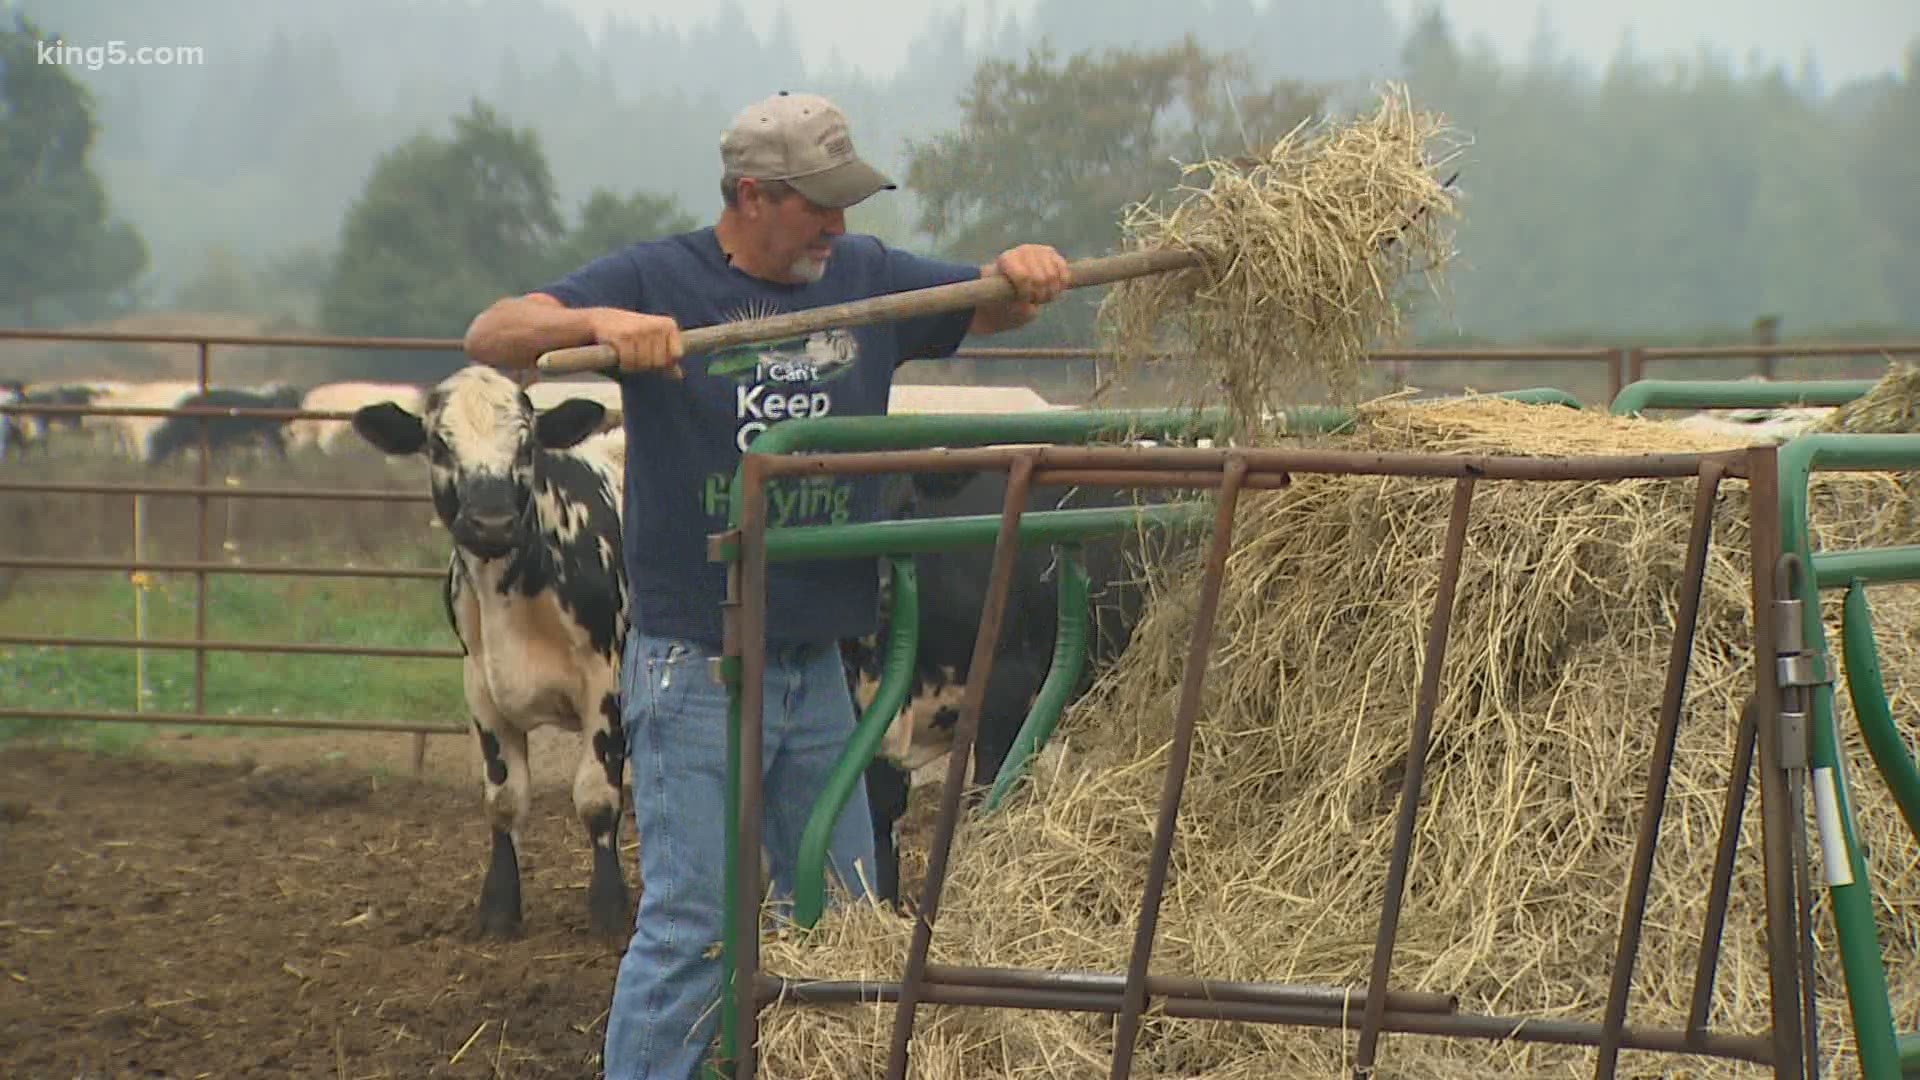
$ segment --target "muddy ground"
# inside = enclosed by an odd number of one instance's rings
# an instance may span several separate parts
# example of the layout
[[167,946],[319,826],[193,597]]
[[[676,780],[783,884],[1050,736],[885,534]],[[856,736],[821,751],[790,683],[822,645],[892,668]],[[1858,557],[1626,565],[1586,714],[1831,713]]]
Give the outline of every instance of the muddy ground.
[[[467,743],[437,736],[429,742],[422,775],[413,775],[411,736],[157,737],[141,755],[108,755],[43,746],[0,747],[0,1077],[28,1080],[109,1077],[595,1077],[620,947],[591,935],[584,906],[589,860],[584,837],[572,819],[565,784],[575,762],[573,735],[535,738],[536,789],[522,850],[524,935],[506,943],[476,938],[470,924],[489,846]],[[630,817],[622,834],[630,887],[636,880]]]

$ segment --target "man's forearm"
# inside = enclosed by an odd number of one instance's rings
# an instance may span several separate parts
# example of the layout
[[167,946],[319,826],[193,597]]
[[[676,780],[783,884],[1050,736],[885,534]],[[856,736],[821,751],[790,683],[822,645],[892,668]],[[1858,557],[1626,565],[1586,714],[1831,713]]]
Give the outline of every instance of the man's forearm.
[[[1035,305],[1024,302],[1015,296],[1003,300],[993,301],[977,305],[968,330],[969,334],[989,335],[1023,327],[1039,316],[1040,309]],[[997,266],[991,263],[981,266],[981,277],[1001,276]]]
[[1040,307],[1015,299],[983,303],[975,308],[973,319],[969,327],[969,334],[993,334],[1020,328],[1033,321],[1040,314]]
[[556,349],[590,344],[595,341],[593,322],[595,308],[569,308],[548,297],[504,297],[473,318],[464,338],[465,350],[473,361],[498,367],[515,369],[532,367],[542,353]]

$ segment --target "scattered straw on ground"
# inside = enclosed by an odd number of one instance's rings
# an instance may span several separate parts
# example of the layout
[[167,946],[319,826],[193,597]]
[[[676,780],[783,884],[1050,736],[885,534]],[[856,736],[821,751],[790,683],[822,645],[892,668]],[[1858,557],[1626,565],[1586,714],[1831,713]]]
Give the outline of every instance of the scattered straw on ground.
[[[1545,483],[1483,481],[1477,488],[1393,977],[1395,988],[1457,992],[1463,1011],[1597,1021],[1601,1014],[1676,613],[1694,481]],[[1353,986],[1366,979],[1453,482],[1299,475],[1288,491],[1249,494],[1240,515],[1153,966],[1157,973]],[[993,818],[969,822],[959,835],[932,950],[936,962],[1122,972],[1138,911],[1198,577],[1189,562],[1166,566],[1131,649],[1062,723],[1063,752]],[[1629,1017],[1637,1025],[1682,1027],[1740,706],[1751,684],[1745,484],[1722,485],[1684,716]],[[1525,454],[1692,452],[1739,445],[1646,420],[1494,400],[1368,405],[1344,445],[1377,450]],[[924,1007],[913,1047],[916,1077],[1104,1077],[1113,1040],[1110,1016]],[[1149,1018],[1140,1036],[1135,1077],[1336,1077],[1350,1074],[1353,1037],[1308,1029]],[[1920,1010],[1920,861],[1841,708],[1861,829],[1870,850],[1898,1017]],[[762,1074],[774,1079],[879,1076],[893,1008],[773,1008],[763,1016]],[[1716,1029],[1752,1033],[1768,1023],[1757,795],[1750,796],[1715,998]],[[769,941],[766,970],[812,977],[898,979],[911,924],[870,908],[832,912],[811,936]],[[1382,1044],[1381,1077],[1578,1076],[1591,1071],[1591,1049],[1390,1035]],[[1820,475],[1812,511],[1821,543],[1889,542],[1911,526],[1898,487],[1884,474]],[[1920,689],[1920,604],[1908,589],[1875,591],[1883,666],[1898,717]],[[1818,911],[1823,1050],[1836,1076],[1855,1075],[1829,915]],[[1626,1052],[1622,1076],[1766,1076],[1755,1066]]]
[[1272,412],[1309,389],[1342,401],[1357,400],[1368,353],[1402,325],[1400,285],[1412,275],[1438,271],[1452,252],[1447,226],[1455,209],[1444,175],[1450,166],[1449,131],[1439,116],[1415,109],[1403,89],[1390,88],[1372,115],[1296,128],[1262,157],[1190,164],[1185,172],[1206,175],[1204,186],[1183,186],[1171,211],[1140,204],[1122,223],[1128,244],[1151,250],[1185,250],[1201,256],[1200,267],[1117,283],[1101,305],[1100,326],[1124,369],[1167,352],[1207,375],[1214,385],[1196,393],[1195,406],[1222,392],[1240,431],[1257,430],[1262,411]]

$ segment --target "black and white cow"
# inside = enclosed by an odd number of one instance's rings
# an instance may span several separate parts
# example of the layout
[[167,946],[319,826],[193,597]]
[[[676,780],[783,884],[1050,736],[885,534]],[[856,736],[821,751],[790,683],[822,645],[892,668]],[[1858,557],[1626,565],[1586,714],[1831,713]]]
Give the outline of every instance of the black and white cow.
[[[151,465],[162,464],[183,453],[192,453],[200,446],[202,425],[206,425],[208,448],[216,453],[246,448],[261,448],[284,458],[287,452],[285,433],[287,419],[255,416],[224,417],[174,416],[163,418],[150,434],[145,449],[145,461]],[[298,409],[304,393],[296,387],[279,386],[259,389],[212,389],[204,393],[189,393],[165,407],[177,409],[200,408],[239,409]]]
[[[905,708],[865,775],[878,860],[876,888],[883,900],[899,903],[897,824],[906,811],[912,771],[942,755],[958,720],[993,559],[991,545],[916,555],[920,626],[916,665]],[[1051,666],[1058,621],[1058,569],[1053,551],[1044,545],[1023,547],[1017,558],[973,748],[973,796],[994,781]],[[1135,534],[1084,542],[1081,555],[1089,578],[1090,632],[1088,662],[1073,696],[1083,693],[1099,670],[1125,650],[1145,600],[1136,563],[1141,554]],[[1001,513],[1008,479],[1001,473],[977,474],[921,474],[891,483],[890,516],[931,518]],[[852,686],[861,702],[868,700],[884,664],[888,623],[885,612],[878,636],[842,644]],[[1126,489],[1035,487],[1025,511],[1127,505],[1135,496]]]
[[[20,403],[35,406],[80,407],[89,406],[110,394],[123,389],[126,384],[106,381],[27,384],[24,388]],[[37,448],[43,453],[50,451],[53,431],[79,434],[90,422],[97,427],[101,422],[100,418],[73,414],[30,413],[16,416],[23,429],[28,447]]]
[[550,723],[584,733],[583,752],[572,786],[574,806],[594,851],[587,903],[594,932],[622,939],[632,926],[629,895],[619,862],[617,841],[626,752],[621,716],[620,671],[628,617],[621,535],[624,433],[594,434],[605,412],[598,402],[576,398],[539,411],[517,384],[490,367],[474,365],[455,373],[429,391],[420,415],[389,401],[363,407],[354,414],[354,429],[388,455],[425,454],[435,509],[455,542],[444,591],[449,620],[466,653],[463,670],[466,701],[484,762],[484,807],[493,831],[492,858],[478,904],[480,932],[501,937],[514,933],[522,919],[517,834],[530,804],[527,732]]

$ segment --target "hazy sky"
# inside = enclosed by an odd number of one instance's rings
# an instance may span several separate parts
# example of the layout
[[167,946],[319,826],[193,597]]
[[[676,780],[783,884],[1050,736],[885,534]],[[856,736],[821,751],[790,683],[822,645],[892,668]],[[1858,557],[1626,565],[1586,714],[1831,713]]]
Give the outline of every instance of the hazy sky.
[[[1756,49],[1764,58],[1795,64],[1804,52],[1812,51],[1828,86],[1859,76],[1901,70],[1904,45],[1920,33],[1920,0],[1441,0],[1463,40],[1483,36],[1508,59],[1521,58],[1543,15],[1564,50],[1597,67],[1613,53],[1630,28],[1642,54],[1691,53],[1702,44],[1739,62]],[[1035,0],[935,0],[930,4],[883,0],[816,0],[811,5],[785,0],[801,42],[822,57],[835,48],[849,61],[880,75],[895,71],[906,41],[925,20],[929,9],[1012,12],[1025,17]],[[613,12],[680,25],[707,21],[711,7],[678,0],[556,0],[580,13],[596,32],[604,14]],[[768,25],[782,0],[739,0],[761,30]],[[1386,0],[1402,19],[1427,0]]]

